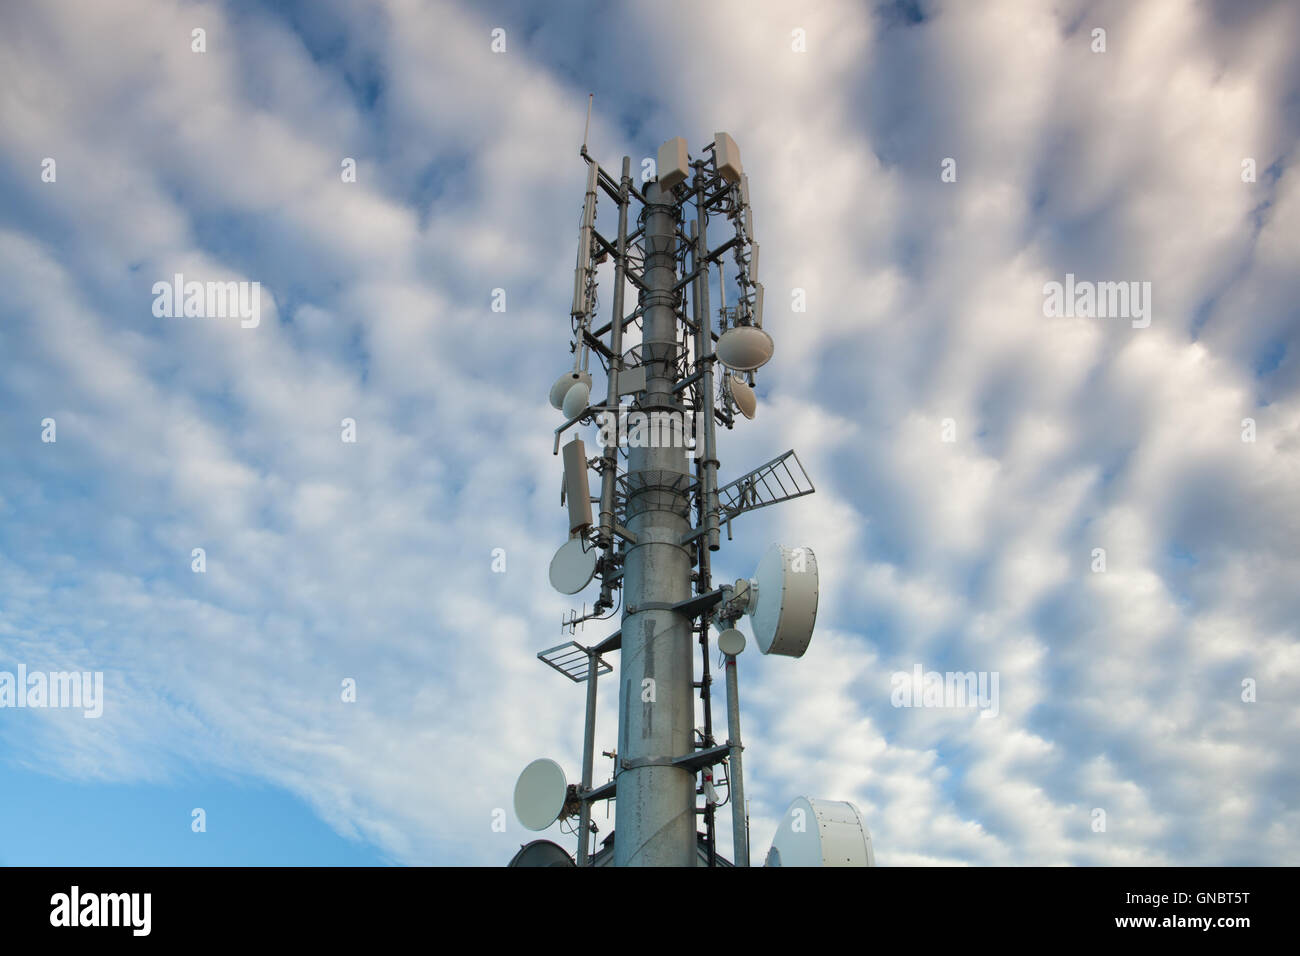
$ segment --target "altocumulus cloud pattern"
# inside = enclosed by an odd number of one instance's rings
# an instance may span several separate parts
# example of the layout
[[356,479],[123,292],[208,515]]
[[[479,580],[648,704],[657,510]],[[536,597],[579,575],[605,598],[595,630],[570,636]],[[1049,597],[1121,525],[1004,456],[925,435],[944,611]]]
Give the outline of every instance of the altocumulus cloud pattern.
[[[565,532],[546,390],[564,365],[587,92],[596,92],[589,149],[606,166],[728,129],[744,150],[764,252],[766,324],[778,344],[754,422],[725,434],[727,462],[759,462],[795,446],[819,490],[736,528],[735,556],[787,539],[815,547],[823,581],[817,635],[797,667],[746,661],[746,766],[756,861],[791,795],[807,792],[859,805],[881,864],[1264,864],[1300,859],[1300,365],[1299,7],[1279,2],[457,4],[408,0],[298,3],[21,0],[0,12],[0,652],[12,697],[0,713],[0,861],[147,862],[233,861],[503,864],[527,837],[509,809],[515,773],[539,752],[577,763],[583,705],[535,660],[570,606],[547,585],[546,565]],[[898,673],[997,674],[997,715],[970,708],[900,706]],[[52,706],[76,671],[93,706]],[[605,695],[597,749],[613,746],[617,702]],[[185,309],[188,282],[202,282],[202,308]],[[698,33],[662,30],[674,17],[699,23]]]

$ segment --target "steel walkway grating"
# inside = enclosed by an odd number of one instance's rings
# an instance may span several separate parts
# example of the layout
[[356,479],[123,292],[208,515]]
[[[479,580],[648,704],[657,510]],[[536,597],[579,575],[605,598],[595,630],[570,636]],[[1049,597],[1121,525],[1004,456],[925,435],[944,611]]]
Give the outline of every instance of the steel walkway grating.
[[[547,649],[538,653],[539,659],[576,683],[586,682],[589,676],[590,662],[588,649],[574,640]],[[597,655],[597,677],[612,672],[612,667]]]
[[793,449],[718,489],[720,519],[725,522],[742,513],[815,492],[813,485]]

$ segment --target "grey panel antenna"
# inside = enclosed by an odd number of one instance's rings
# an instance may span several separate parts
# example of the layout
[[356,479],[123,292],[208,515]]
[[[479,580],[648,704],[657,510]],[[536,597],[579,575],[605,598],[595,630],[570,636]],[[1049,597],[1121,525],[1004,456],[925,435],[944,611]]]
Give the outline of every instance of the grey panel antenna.
[[565,485],[565,495],[567,499],[569,516],[570,534],[578,534],[591,526],[593,519],[590,497],[590,489],[586,458],[585,445],[581,439],[576,438],[563,447],[563,461]]

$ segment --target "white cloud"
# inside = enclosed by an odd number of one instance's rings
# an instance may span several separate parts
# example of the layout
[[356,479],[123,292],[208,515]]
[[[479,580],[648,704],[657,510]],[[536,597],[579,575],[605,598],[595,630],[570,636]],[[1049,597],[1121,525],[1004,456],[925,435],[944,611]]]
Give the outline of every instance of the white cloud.
[[[1286,109],[1295,12],[1280,5],[1226,28],[1207,7],[1170,0],[1141,6],[937,5],[922,25],[892,25],[853,6],[710,5],[697,35],[668,38],[663,6],[631,9],[623,26],[509,28],[509,53],[491,54],[486,15],[447,4],[324,5],[307,41],[272,13],[205,5],[42,5],[1,31],[3,162],[16,198],[0,222],[7,464],[1,510],[13,543],[0,567],[5,654],[114,662],[109,708],[102,722],[47,720],[16,760],[75,778],[159,779],[190,764],[267,778],[305,797],[325,820],[401,861],[505,862],[524,834],[491,832],[491,810],[508,806],[515,772],[541,753],[578,772],[582,694],[533,658],[563,637],[545,566],[564,533],[545,391],[561,368],[582,170],[576,155],[587,88],[601,75],[590,142],[603,163],[648,155],[670,134],[699,144],[724,127],[739,141],[751,176],[776,358],[760,378],[760,418],[723,435],[724,479],[795,446],[818,487],[816,496],[742,519],[716,573],[747,574],[770,538],[814,546],[823,571],[822,627],[804,660],[742,659],[754,858],[797,793],[858,801],[884,864],[1283,862],[1296,854],[1297,520],[1291,499],[1300,471],[1293,266],[1300,228]],[[150,316],[150,284],[174,272],[262,281],[266,300],[260,328]],[[888,673],[913,666],[1001,672],[1001,716],[891,708]],[[1042,283],[1065,276],[1153,282],[1153,325],[1042,316]],[[1284,171],[1243,185],[1239,162],[1249,154]],[[1275,372],[1257,373],[1260,352],[1277,339],[1288,349]],[[597,749],[613,742],[617,711],[605,695]],[[1109,52],[1089,52],[1087,25],[1107,26]],[[189,29],[202,19],[210,52],[189,52]],[[59,443],[42,446],[36,422],[57,417]],[[208,574],[189,572],[190,548],[207,548]],[[37,178],[44,155],[59,159],[57,184]],[[339,181],[342,157],[359,159],[357,184]],[[958,158],[958,183],[938,181],[943,157]],[[491,573],[491,548],[507,548],[508,573]],[[355,706],[338,700],[343,677],[359,682]],[[1240,702],[1244,677],[1259,680],[1259,703]],[[358,421],[358,443],[339,441],[342,418]],[[1107,572],[1089,570],[1091,548],[1107,548]],[[1107,809],[1108,832],[1090,831],[1091,808]],[[793,288],[806,289],[808,312],[788,311]],[[793,28],[807,30],[808,54],[789,49]],[[593,42],[596,74],[572,69]],[[1245,416],[1257,419],[1258,441],[1240,441]],[[507,289],[507,312],[488,309],[496,287]],[[947,416],[959,440],[939,440]]]

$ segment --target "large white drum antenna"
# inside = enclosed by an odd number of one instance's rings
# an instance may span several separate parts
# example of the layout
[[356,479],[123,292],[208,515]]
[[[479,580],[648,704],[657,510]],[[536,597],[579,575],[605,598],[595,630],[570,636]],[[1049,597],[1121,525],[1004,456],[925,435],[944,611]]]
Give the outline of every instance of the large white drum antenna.
[[765,865],[787,867],[855,867],[876,866],[870,835],[857,808],[852,803],[798,797],[790,804],[774,836]]
[[790,548],[773,544],[760,561],[754,577],[747,582],[738,582],[738,588],[748,587],[747,612],[755,639],[762,653],[799,658],[809,646],[815,622],[819,592],[819,583],[816,557],[811,549],[803,547]]

